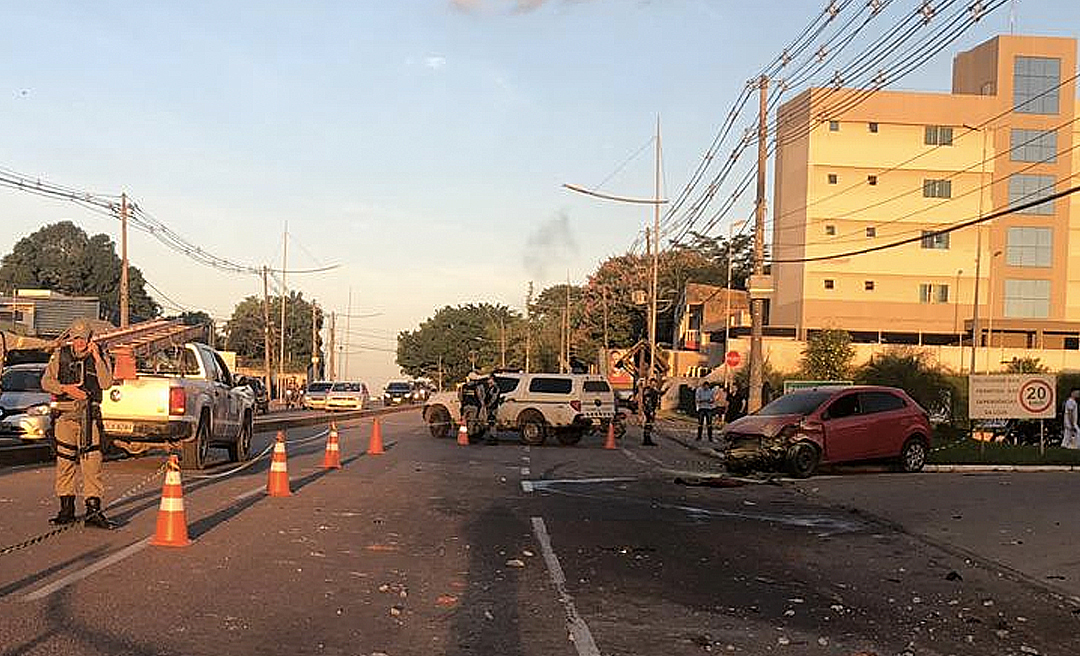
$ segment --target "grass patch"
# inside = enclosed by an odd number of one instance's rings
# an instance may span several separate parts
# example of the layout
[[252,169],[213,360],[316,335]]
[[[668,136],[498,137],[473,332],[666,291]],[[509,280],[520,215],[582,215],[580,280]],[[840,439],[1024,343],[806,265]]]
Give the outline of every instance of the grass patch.
[[935,464],[1042,465],[1065,465],[1080,466],[1080,450],[1066,449],[1056,445],[1046,445],[1045,454],[1041,454],[1038,445],[1014,445],[1002,443],[981,442],[964,438],[950,442],[940,441],[935,445],[939,447],[929,455],[928,464]]

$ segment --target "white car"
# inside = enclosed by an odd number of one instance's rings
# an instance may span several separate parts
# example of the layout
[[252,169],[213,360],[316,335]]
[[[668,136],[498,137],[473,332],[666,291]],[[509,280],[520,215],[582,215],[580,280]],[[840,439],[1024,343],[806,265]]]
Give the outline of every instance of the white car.
[[369,403],[369,392],[365,383],[352,381],[340,381],[334,383],[326,394],[325,407],[327,411],[350,410],[363,410]]
[[3,391],[0,395],[0,437],[16,437],[25,442],[34,442],[48,439],[52,432],[52,421],[50,403],[52,399],[50,394],[42,390],[40,381],[46,368],[46,364],[19,364],[4,368],[0,387]]

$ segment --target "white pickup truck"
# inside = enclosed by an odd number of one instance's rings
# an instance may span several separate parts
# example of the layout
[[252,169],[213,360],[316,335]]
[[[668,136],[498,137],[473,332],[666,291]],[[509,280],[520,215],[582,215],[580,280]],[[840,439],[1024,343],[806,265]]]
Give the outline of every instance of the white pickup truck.
[[207,345],[193,342],[160,350],[136,361],[137,379],[118,381],[105,392],[101,408],[105,435],[113,445],[134,453],[165,444],[182,448],[182,465],[188,469],[202,469],[206,464],[210,447],[225,447],[232,462],[245,461],[249,456],[253,429],[254,397],[249,387],[236,385],[232,375],[220,355]]

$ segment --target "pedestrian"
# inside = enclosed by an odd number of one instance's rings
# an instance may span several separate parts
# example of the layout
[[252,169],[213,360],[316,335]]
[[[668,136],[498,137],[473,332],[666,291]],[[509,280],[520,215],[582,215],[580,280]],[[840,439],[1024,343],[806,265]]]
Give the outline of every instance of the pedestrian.
[[729,395],[727,411],[725,417],[725,423],[730,423],[745,415],[746,393],[744,388],[734,382],[731,395]]
[[703,436],[703,428],[705,429],[709,442],[713,442],[713,427],[712,423],[715,406],[715,395],[710,382],[702,380],[700,384],[695,391],[695,406],[698,420],[696,441],[700,441]]
[[484,381],[482,387],[482,399],[488,427],[486,443],[490,445],[494,445],[498,443],[496,430],[497,422],[497,413],[498,407],[501,401],[501,390],[495,377],[494,373],[490,373]]
[[1061,446],[1070,449],[1080,449],[1080,423],[1078,423],[1078,399],[1080,399],[1080,388],[1072,388],[1068,397],[1064,404],[1063,431],[1063,435]]
[[[714,406],[715,408],[714,415],[718,424],[722,428],[724,424],[728,406],[730,402],[730,396],[725,386],[714,384]],[[709,442],[713,441],[710,435]]]
[[654,427],[656,416],[665,388],[661,388],[659,382],[654,379],[648,382],[643,391],[642,398],[644,416],[645,420],[643,428],[643,440],[642,445],[649,446],[655,446],[656,444],[651,437]]
[[86,510],[84,525],[106,529],[114,527],[102,512],[101,502],[104,490],[102,478],[102,459],[103,430],[100,406],[104,390],[112,386],[113,378],[111,367],[92,338],[90,323],[80,319],[72,323],[67,332],[70,342],[63,345],[51,356],[41,382],[42,388],[56,397],[59,414],[54,423],[56,450],[55,491],[61,508],[51,522],[60,525],[75,522],[76,470],[81,469]]

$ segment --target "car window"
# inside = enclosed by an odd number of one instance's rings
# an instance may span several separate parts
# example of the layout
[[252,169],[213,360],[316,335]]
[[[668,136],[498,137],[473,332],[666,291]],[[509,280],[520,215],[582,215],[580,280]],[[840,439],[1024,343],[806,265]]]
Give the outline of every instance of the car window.
[[757,414],[765,416],[794,415],[807,415],[814,411],[824,402],[834,394],[835,390],[801,390],[784,395],[763,407]]
[[607,393],[611,391],[610,387],[606,381],[600,381],[588,380],[584,382],[584,392],[593,393]]
[[311,383],[308,387],[308,392],[323,392],[327,391],[332,387],[331,383],[320,382]]
[[411,390],[411,384],[402,382],[400,383],[391,383],[387,385],[387,390],[393,392],[407,392]]
[[572,391],[572,381],[570,378],[548,377],[535,377],[530,382],[529,391],[539,393],[568,394]]
[[874,392],[865,392],[859,394],[859,403],[862,414],[867,414],[897,410],[904,408],[906,404],[904,400],[898,396],[889,392],[879,391]]
[[520,380],[517,378],[496,376],[496,381],[502,394],[506,394],[512,392],[518,387]]
[[212,353],[215,365],[219,372],[219,380],[230,387],[233,386],[232,378],[227,366],[223,360],[217,352]]
[[847,394],[837,399],[830,404],[827,411],[829,419],[835,419],[847,417],[859,414],[860,410],[858,394]]
[[157,351],[148,356],[142,356],[137,359],[137,371],[156,374],[197,376],[200,372],[199,364],[195,354],[191,349],[183,346],[174,346]]
[[3,373],[2,379],[0,379],[0,389],[9,391],[32,392],[39,392],[43,391],[40,384],[44,369],[9,369]]

